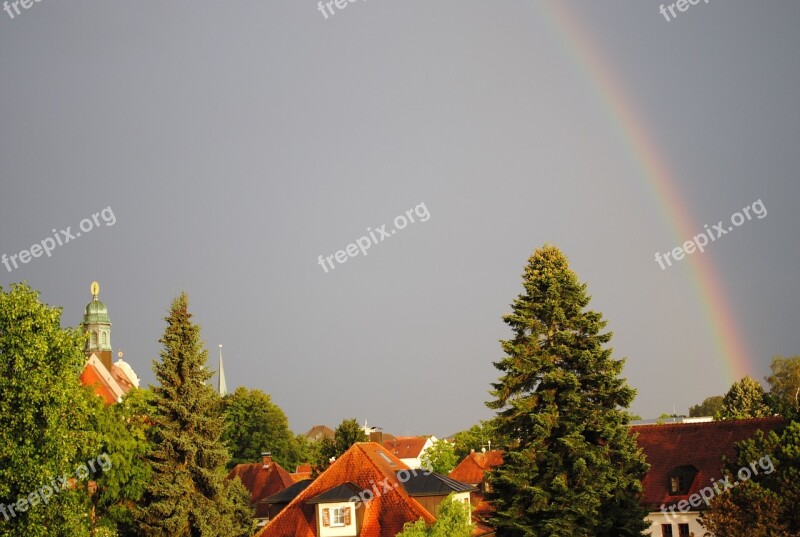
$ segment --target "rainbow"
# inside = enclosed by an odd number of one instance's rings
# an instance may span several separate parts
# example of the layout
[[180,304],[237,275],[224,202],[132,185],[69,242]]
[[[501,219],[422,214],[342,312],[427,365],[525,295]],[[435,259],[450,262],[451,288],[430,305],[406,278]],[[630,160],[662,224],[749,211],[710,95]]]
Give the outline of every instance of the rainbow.
[[[565,51],[595,90],[594,94],[626,147],[636,167],[654,195],[665,222],[669,222],[675,245],[682,244],[702,230],[687,211],[687,206],[682,200],[678,187],[646,126],[643,118],[628,99],[619,78],[592,41],[589,33],[569,11],[563,0],[544,0],[535,4],[558,31],[554,32],[562,44]],[[750,354],[747,346],[740,336],[741,332],[724,293],[709,255],[687,256],[695,293],[706,318],[721,367],[729,377],[730,384],[755,371],[755,367],[751,367]]]

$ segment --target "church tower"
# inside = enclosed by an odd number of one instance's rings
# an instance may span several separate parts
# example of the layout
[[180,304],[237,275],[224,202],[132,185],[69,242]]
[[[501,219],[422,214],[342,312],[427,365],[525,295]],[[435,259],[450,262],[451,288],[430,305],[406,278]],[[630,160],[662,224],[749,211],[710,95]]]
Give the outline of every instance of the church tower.
[[84,331],[88,333],[89,337],[86,345],[85,352],[87,357],[95,353],[110,373],[112,366],[111,325],[106,306],[98,299],[99,293],[99,285],[96,281],[91,284],[92,301],[88,303],[85,309],[82,326]]

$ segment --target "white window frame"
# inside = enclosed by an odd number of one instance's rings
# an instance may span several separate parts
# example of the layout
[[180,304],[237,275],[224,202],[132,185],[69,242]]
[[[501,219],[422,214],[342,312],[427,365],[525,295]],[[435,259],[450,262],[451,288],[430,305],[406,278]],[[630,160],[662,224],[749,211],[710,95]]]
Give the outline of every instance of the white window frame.
[[333,507],[330,511],[330,527],[345,527],[345,518],[344,507]]

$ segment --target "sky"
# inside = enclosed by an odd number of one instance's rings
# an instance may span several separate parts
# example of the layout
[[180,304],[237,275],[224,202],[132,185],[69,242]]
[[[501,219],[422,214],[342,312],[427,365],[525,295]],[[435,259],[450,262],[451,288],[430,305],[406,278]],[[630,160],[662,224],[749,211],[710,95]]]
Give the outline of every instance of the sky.
[[327,7],[308,0],[256,1],[89,2],[44,0],[0,12],[0,248],[10,265],[0,265],[0,287],[23,281],[40,291],[43,302],[63,308],[62,325],[78,326],[95,279],[113,324],[111,341],[147,384],[156,382],[152,371],[170,302],[185,290],[214,367],[222,343],[228,387],[263,389],[284,410],[295,433],[352,417],[395,434],[452,434],[492,415],[485,405],[509,330],[501,319],[522,289],[521,273],[533,250],[549,242],[563,250],[613,334],[614,357],[627,359],[623,374],[638,394],[630,410],[646,419],[677,411],[724,392],[745,373],[763,382],[772,356],[800,354],[798,265],[800,88],[800,2],[705,1],[660,13],[660,2],[358,0]]

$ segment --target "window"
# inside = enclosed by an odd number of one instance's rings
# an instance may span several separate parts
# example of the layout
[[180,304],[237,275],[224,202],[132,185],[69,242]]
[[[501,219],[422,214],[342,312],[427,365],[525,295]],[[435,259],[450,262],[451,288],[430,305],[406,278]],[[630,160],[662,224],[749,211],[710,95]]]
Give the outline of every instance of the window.
[[93,347],[97,347],[97,343],[98,339],[97,336],[97,332],[94,332],[94,330],[91,334],[91,346]]
[[107,334],[104,330],[104,332],[102,332],[102,343],[103,345],[107,345]]
[[352,523],[351,512],[351,507],[333,507],[331,508],[325,508],[321,510],[322,516],[322,523],[323,527],[343,527],[348,526]]
[[678,525],[679,529],[679,537],[690,537],[689,523],[683,523]]
[[663,524],[661,525],[662,531],[662,537],[673,537],[672,526],[671,524]]
[[688,465],[673,468],[669,473],[667,486],[669,495],[684,495],[688,494],[698,472],[698,471],[694,466]]
[[341,526],[345,526],[344,517],[344,508],[333,508],[331,511],[331,527]]

